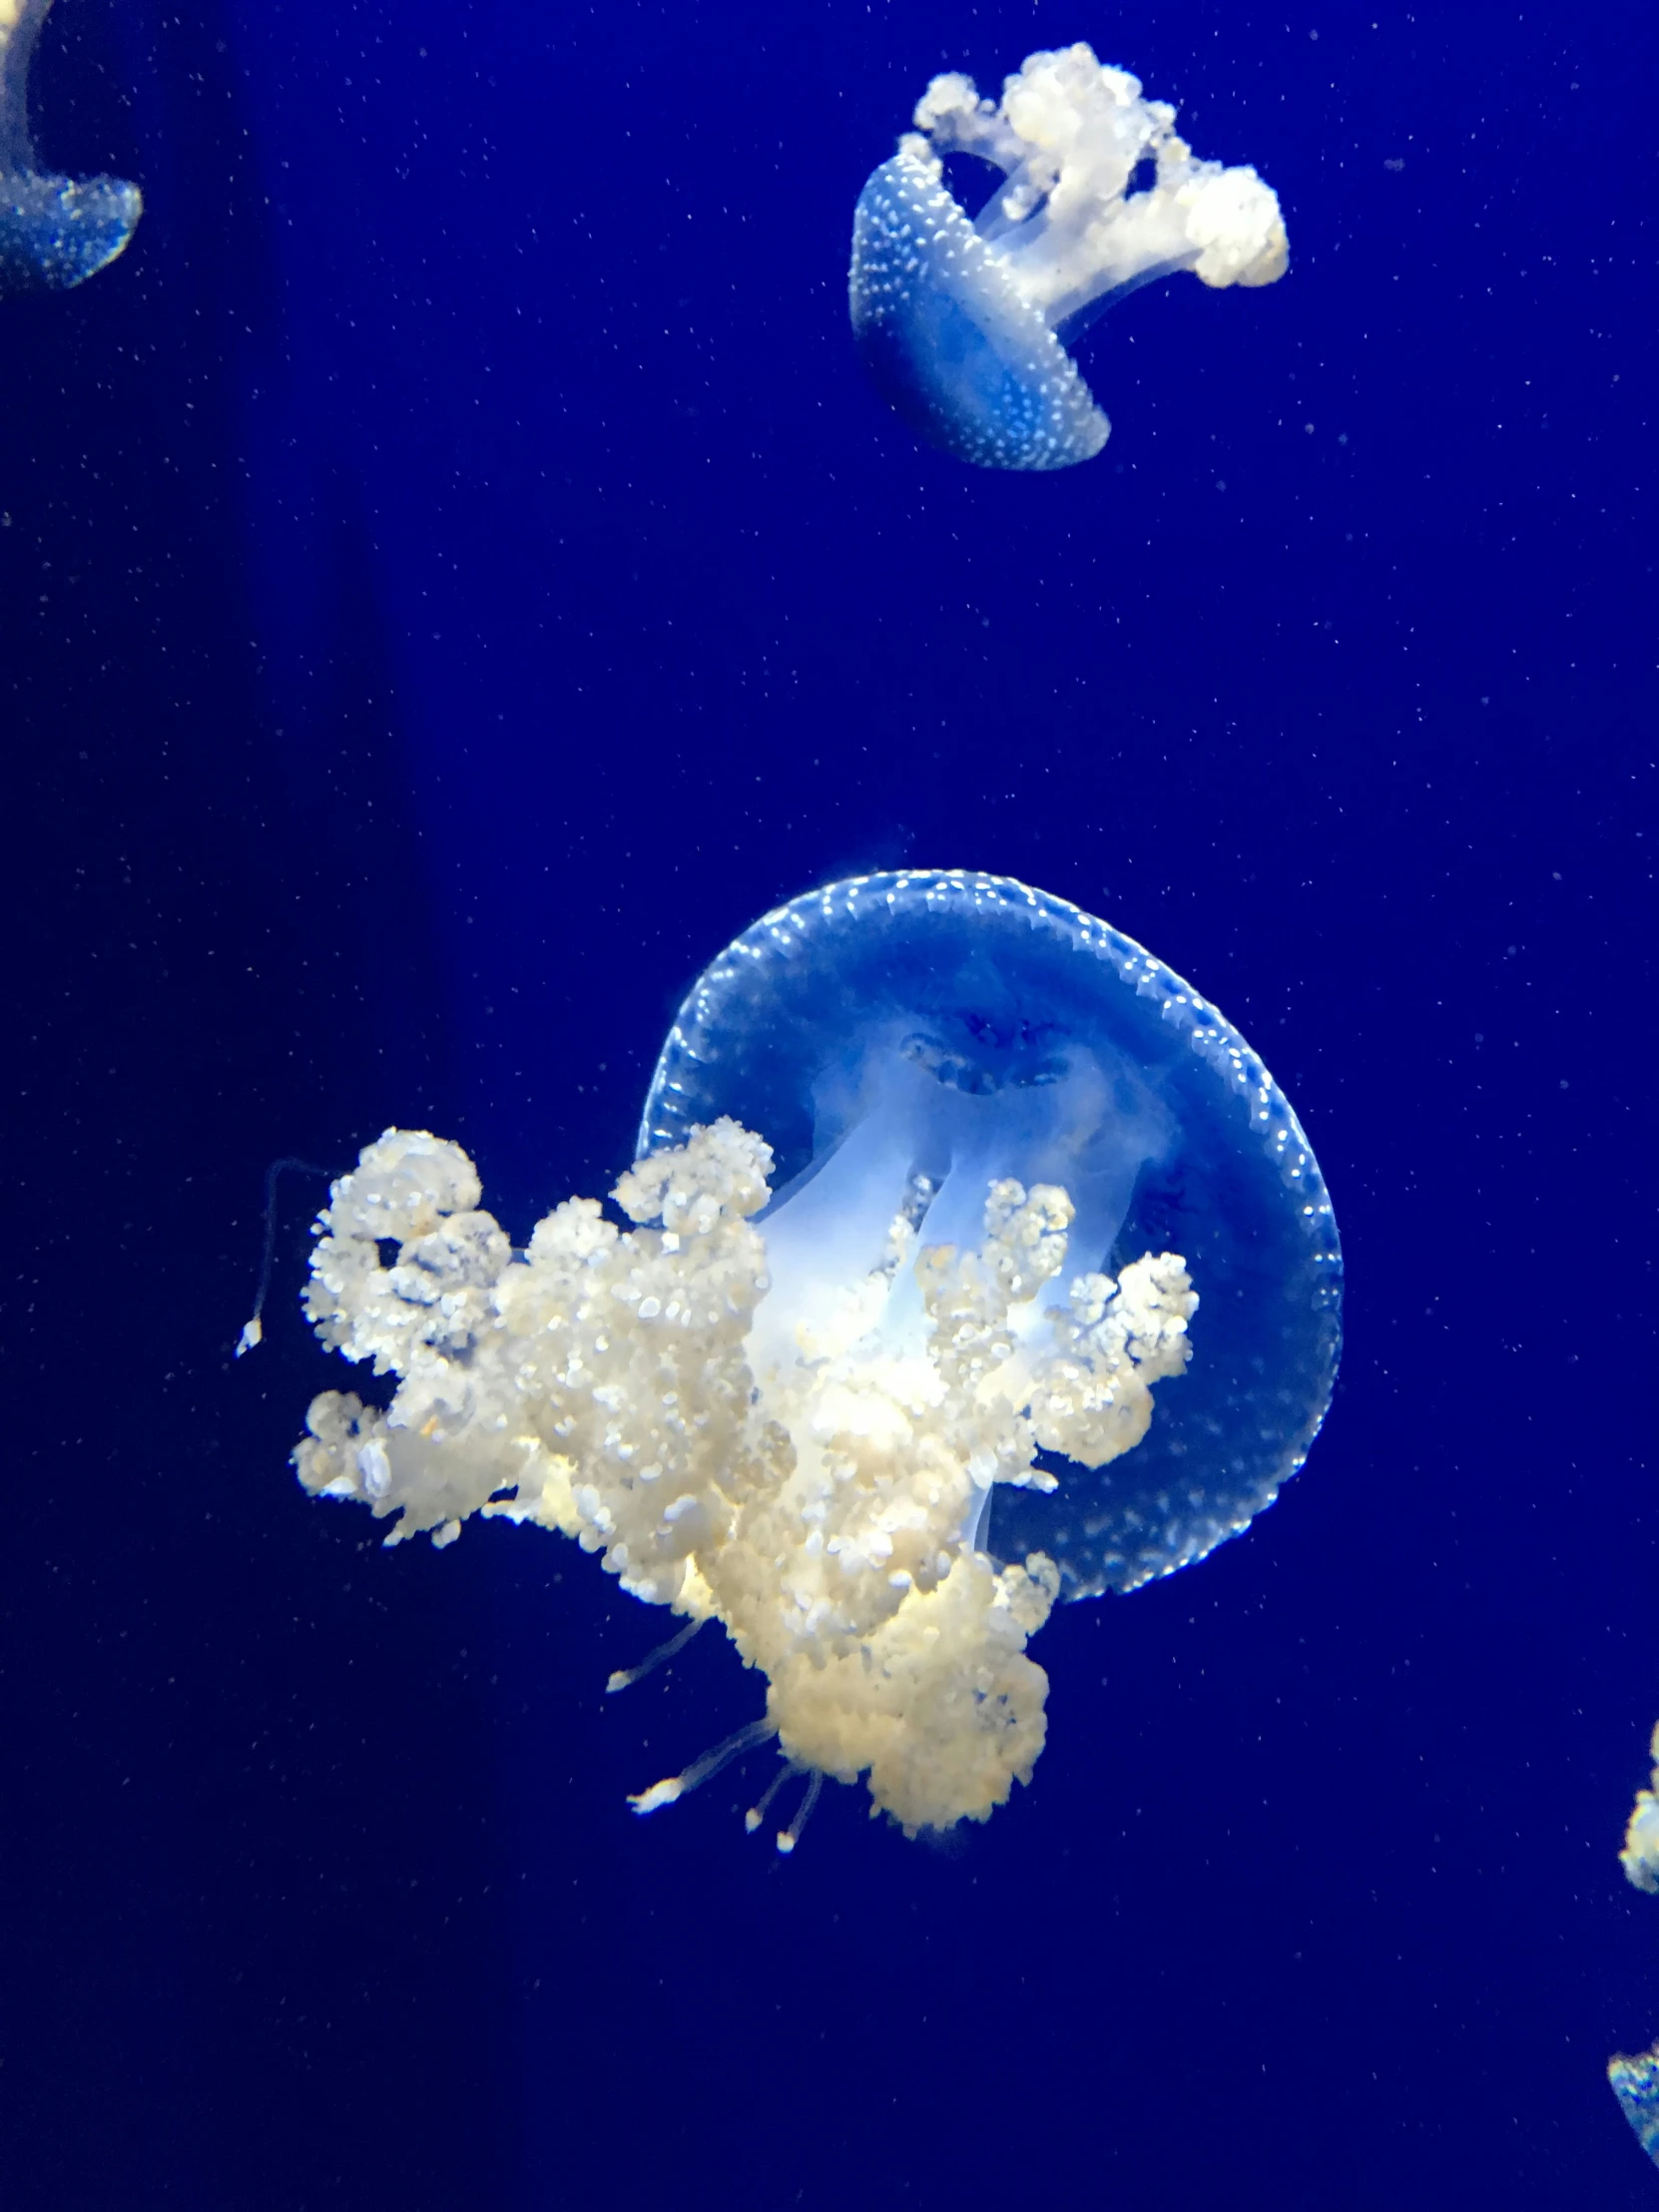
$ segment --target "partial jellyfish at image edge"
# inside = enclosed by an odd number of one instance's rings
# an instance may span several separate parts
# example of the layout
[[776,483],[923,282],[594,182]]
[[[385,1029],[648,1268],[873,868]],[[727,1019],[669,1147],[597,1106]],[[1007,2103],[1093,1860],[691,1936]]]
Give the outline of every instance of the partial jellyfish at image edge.
[[[1607,2078],[1639,2143],[1655,2164],[1659,2164],[1659,2043],[1633,2056],[1616,2054],[1607,2062]],[[1655,1727],[1649,1749],[1653,1768],[1649,1786],[1639,1791],[1628,1821],[1620,1862],[1629,1884],[1648,1895],[1659,1895],[1659,1728]]]
[[[1276,196],[1253,169],[1198,159],[1175,131],[1175,108],[1143,97],[1140,81],[1079,45],[1030,54],[994,104],[958,72],[935,76],[913,112],[914,128],[867,180],[855,208],[848,283],[850,320],[860,354],[880,395],[916,435],[969,464],[998,469],[1049,470],[1073,466],[1099,453],[1111,427],[1069,354],[1071,345],[1106,307],[1153,279],[1189,270],[1213,289],[1275,282],[1288,268],[1288,243]],[[971,220],[945,181],[944,157],[970,153],[1003,173],[1003,182]]]
[[421,1531],[446,1546],[475,1513],[571,1534],[643,1601],[670,1606],[689,1630],[715,1618],[769,1687],[762,1717],[632,1802],[648,1813],[768,1742],[806,1792],[779,1844],[792,1850],[824,1777],[855,1784],[908,1833],[984,1818],[1030,1775],[1044,1743],[1047,1678],[1025,1649],[1057,1599],[1131,1590],[1192,1563],[1246,1526],[1301,1464],[1329,1406],[1340,1349],[1342,1258],[1329,1198],[1301,1126],[1258,1058],[1216,1010],[1136,943],[1068,903],[1010,880],[963,871],[910,871],[832,883],[763,917],[709,965],[671,1028],[644,1106],[638,1158],[612,1194],[631,1227],[619,1229],[593,1200],[566,1200],[515,1250],[489,1213],[467,1156],[426,1133],[389,1130],[335,1186],[319,1223],[305,1310],[324,1346],[398,1381],[388,1406],[330,1390],[314,1400],[295,1462],[308,1492],[367,1503],[394,1543]]
[[28,83],[30,65],[52,0],[0,0],[0,298],[72,288],[108,265],[125,249],[142,214],[142,195],[137,184],[105,175],[75,180],[38,169],[29,122]]

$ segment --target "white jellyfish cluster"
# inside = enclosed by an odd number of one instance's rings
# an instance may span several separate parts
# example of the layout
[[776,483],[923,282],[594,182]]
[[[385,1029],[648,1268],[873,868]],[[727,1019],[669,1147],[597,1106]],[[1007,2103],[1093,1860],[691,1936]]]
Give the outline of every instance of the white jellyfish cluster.
[[[1135,1446],[1153,1418],[1152,1386],[1184,1374],[1197,1298],[1179,1256],[1149,1253],[1112,1276],[1080,1274],[1056,1305],[1038,1298],[1064,1267],[1072,1205],[1062,1188],[991,1181],[977,1250],[921,1244],[915,1205],[895,1213],[879,1264],[855,1280],[826,1280],[807,1262],[774,1283],[758,1214],[769,1201],[770,1147],[725,1118],[636,1163],[612,1194],[632,1227],[618,1228],[592,1199],[559,1204],[518,1252],[486,1211],[474,1167],[459,1147],[423,1133],[389,1129],[332,1188],[314,1249],[305,1309],[324,1345],[399,1380],[384,1410],[332,1390],[314,1399],[294,1462],[309,1492],[363,1503],[391,1524],[387,1543],[424,1531],[443,1546],[472,1514],[532,1522],[576,1538],[636,1596],[698,1623],[714,1617],[769,1683],[766,1716],[724,1749],[747,1749],[775,1734],[790,1768],[867,1785],[872,1804],[910,1832],[986,1818],[1031,1771],[1044,1743],[1046,1676],[1025,1651],[1058,1595],[1059,1569],[1040,1552],[1000,1567],[974,1543],[993,1485],[1054,1486],[1036,1459],[1046,1449],[1098,1468]],[[642,1812],[670,1802],[720,1763],[718,1753],[634,1799]]]

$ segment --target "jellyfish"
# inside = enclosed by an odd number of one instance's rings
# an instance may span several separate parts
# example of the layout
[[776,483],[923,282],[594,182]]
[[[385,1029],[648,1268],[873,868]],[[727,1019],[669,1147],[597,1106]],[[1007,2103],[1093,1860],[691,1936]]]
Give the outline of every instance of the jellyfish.
[[[1615,2054],[1607,2063],[1608,2080],[1633,2131],[1649,2156],[1659,2165],[1659,2043],[1634,2056]],[[1629,1817],[1620,1862],[1630,1885],[1650,1896],[1659,1894],[1659,1728],[1654,1728],[1649,1754],[1654,1767],[1649,1786],[1639,1791]]]
[[855,1785],[908,1834],[984,1819],[1031,1775],[1044,1743],[1047,1676],[1026,1649],[1057,1601],[1132,1590],[1190,1564],[1245,1527],[1301,1464],[1329,1406],[1340,1347],[1341,1254],[1330,1202],[1307,1138],[1259,1059],[1213,1007],[1136,943],[1070,904],[1011,880],[963,871],[909,871],[837,881],[764,916],[713,961],[679,1009],[646,1096],[636,1158],[612,1193],[626,1227],[584,1197],[554,1207],[519,1250],[486,1210],[474,1166],[457,1146],[419,1131],[388,1130],[334,1186],[318,1224],[304,1306],[323,1346],[397,1380],[388,1405],[330,1389],[313,1400],[294,1464],[307,1492],[367,1504],[394,1543],[422,1531],[447,1546],[472,1515],[528,1522],[572,1536],[636,1597],[680,1616],[679,1632],[645,1667],[713,1619],[768,1684],[764,1711],[734,1736],[630,1801],[649,1814],[766,1743],[805,1787],[779,1848],[792,1850],[825,1779]]
[[1649,1787],[1639,1790],[1628,1821],[1620,1862],[1627,1879],[1633,1887],[1649,1895],[1659,1895],[1659,1726],[1655,1726],[1648,1753],[1653,1766]]
[[71,288],[111,263],[127,245],[143,210],[139,186],[107,175],[75,180],[37,170],[29,127],[27,82],[30,62],[52,0],[0,0],[0,297]]
[[[966,462],[992,468],[1056,470],[1099,453],[1111,427],[1069,355],[1072,343],[1107,306],[1148,281],[1188,269],[1212,288],[1274,283],[1288,267],[1288,242],[1276,196],[1253,169],[1197,159],[1175,131],[1172,106],[1143,99],[1140,81],[1079,45],[1028,56],[995,106],[957,72],[934,77],[914,111],[914,129],[866,182],[855,209],[849,283],[850,318],[860,352],[882,396],[914,432]],[[971,221],[944,181],[942,156],[971,153],[1003,172],[1004,181]]]
[[1659,2165],[1659,2044],[1634,2055],[1615,2054],[1607,2063],[1608,2079],[1623,2112],[1643,2149],[1655,2163]]

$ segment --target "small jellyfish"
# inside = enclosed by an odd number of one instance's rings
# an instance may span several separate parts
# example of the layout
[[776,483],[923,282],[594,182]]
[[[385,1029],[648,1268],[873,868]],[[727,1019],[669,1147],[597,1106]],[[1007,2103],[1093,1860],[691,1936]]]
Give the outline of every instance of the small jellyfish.
[[28,70],[51,0],[0,0],[0,297],[71,288],[111,263],[126,246],[142,213],[142,196],[136,184],[105,175],[75,181],[36,169],[28,117]]
[[476,1512],[573,1534],[635,1595],[681,1615],[680,1636],[611,1682],[620,1689],[712,1618],[769,1684],[761,1717],[631,1802],[648,1814],[767,1742],[805,1789],[779,1848],[793,1850],[825,1778],[856,1783],[908,1833],[987,1818],[1031,1772],[1044,1743],[1047,1677],[1025,1649],[1058,1598],[1129,1590],[1188,1565],[1246,1526],[1301,1463],[1330,1403],[1340,1344],[1341,1256],[1329,1198],[1297,1119],[1257,1058],[1215,1010],[1142,948],[1064,901],[991,875],[920,871],[840,881],[763,917],[704,972],[672,1025],[645,1103],[637,1160],[613,1193],[631,1227],[619,1230],[592,1200],[567,1200],[515,1251],[489,1213],[467,1156],[424,1133],[389,1130],[333,1188],[313,1257],[306,1309],[324,1345],[400,1379],[384,1411],[332,1390],[314,1400],[295,1465],[309,1492],[367,1503],[395,1541],[424,1530],[446,1545]]
[[[1615,2055],[1607,2063],[1607,2076],[1623,2111],[1644,2150],[1659,2165],[1659,2044],[1634,2056]],[[1620,1860],[1630,1885],[1649,1895],[1659,1894],[1659,1726],[1655,1726],[1649,1749],[1654,1770],[1648,1787],[1639,1791],[1630,1815]]]
[[[1271,284],[1288,267],[1288,243],[1276,195],[1252,169],[1199,160],[1175,131],[1172,106],[1142,99],[1140,81],[1079,45],[1031,55],[1005,83],[1000,106],[979,98],[972,80],[955,72],[933,78],[895,155],[872,173],[856,205],[849,280],[850,315],[859,350],[882,396],[914,432],[962,460],[988,468],[1056,469],[1090,459],[1104,446],[1110,427],[1069,355],[1070,345],[1104,308],[1145,282],[1189,269],[1211,287]],[[1004,173],[1005,181],[971,221],[944,182],[942,156],[974,154]]]

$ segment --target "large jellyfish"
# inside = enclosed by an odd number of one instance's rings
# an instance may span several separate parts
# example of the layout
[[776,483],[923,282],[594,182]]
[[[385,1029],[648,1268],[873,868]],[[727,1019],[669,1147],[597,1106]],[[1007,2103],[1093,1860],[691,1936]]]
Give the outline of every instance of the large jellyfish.
[[[1617,2054],[1608,2061],[1607,2076],[1621,2107],[1644,2150],[1659,2165],[1659,2043],[1633,2056]],[[1655,1727],[1649,1750],[1654,1769],[1648,1787],[1639,1791],[1628,1822],[1620,1860],[1628,1882],[1648,1895],[1659,1894],[1659,1727]]]
[[424,1530],[446,1545],[472,1513],[536,1522],[578,1538],[635,1595],[698,1625],[714,1617],[769,1684],[764,1715],[632,1803],[643,1813],[669,1803],[732,1757],[771,1740],[809,1787],[780,1844],[791,1849],[824,1777],[855,1783],[908,1832],[988,1818],[1042,1751],[1047,1680],[1025,1649],[1058,1598],[1128,1590],[1187,1565],[1245,1527],[1301,1463],[1328,1407],[1340,1346],[1341,1258],[1329,1198],[1297,1119],[1258,1059],[1216,1011],[1140,946],[1065,902],[992,875],[924,870],[839,881],[764,916],[693,987],[667,1039],[645,1105],[637,1160],[613,1192],[627,1229],[584,1198],[555,1207],[518,1252],[487,1212],[467,1156],[425,1133],[389,1130],[336,1185],[320,1221],[305,1306],[323,1344],[399,1379],[384,1410],[332,1390],[313,1401],[295,1463],[308,1491],[367,1503],[395,1541]]
[[36,167],[28,118],[28,69],[52,0],[0,0],[0,297],[70,288],[111,263],[127,245],[142,212],[142,196],[136,184],[104,175],[78,180],[41,172]]
[[[896,154],[872,173],[856,204],[849,281],[850,314],[858,347],[882,395],[913,431],[967,462],[1002,469],[1056,469],[1089,459],[1104,446],[1110,427],[1069,355],[1069,345],[1105,307],[1151,279],[1189,269],[1211,287],[1273,283],[1288,267],[1288,243],[1276,196],[1253,169],[1200,160],[1174,131],[1175,109],[1142,98],[1140,81],[1079,45],[1027,57],[995,106],[962,74],[939,75],[928,85]],[[944,182],[941,156],[975,154],[1006,178],[971,222]]]

